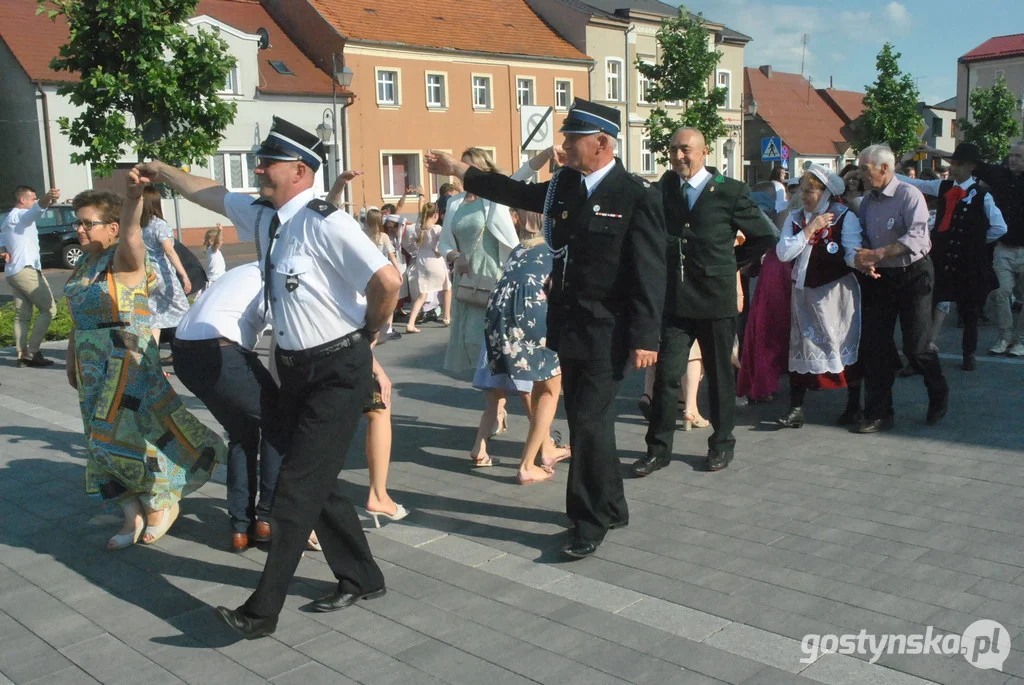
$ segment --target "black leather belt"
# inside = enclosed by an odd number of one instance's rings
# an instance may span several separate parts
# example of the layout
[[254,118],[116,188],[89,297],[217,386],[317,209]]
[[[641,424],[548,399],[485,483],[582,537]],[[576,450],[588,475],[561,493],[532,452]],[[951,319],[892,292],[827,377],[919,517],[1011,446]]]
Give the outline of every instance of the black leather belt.
[[278,360],[281,364],[291,367],[304,365],[326,357],[338,351],[351,347],[367,338],[364,329],[358,329],[336,340],[303,350],[286,350],[278,347],[276,352]]
[[235,345],[234,341],[222,337],[200,340],[185,340],[178,338],[174,339],[172,346],[184,348],[205,348]]
[[920,268],[928,258],[927,254],[926,256],[919,259],[906,266],[888,267],[876,267],[876,271],[883,273],[905,273]]

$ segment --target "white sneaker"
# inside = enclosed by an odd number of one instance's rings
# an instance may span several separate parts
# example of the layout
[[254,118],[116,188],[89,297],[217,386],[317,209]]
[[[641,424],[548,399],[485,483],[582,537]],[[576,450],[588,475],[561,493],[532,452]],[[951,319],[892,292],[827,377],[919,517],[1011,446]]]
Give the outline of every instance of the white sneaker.
[[989,353],[994,355],[998,355],[1005,354],[1011,346],[1009,340],[1005,339],[1000,339],[993,347],[989,349]]
[[1008,350],[1008,355],[1016,357],[1024,357],[1024,343],[1018,342]]

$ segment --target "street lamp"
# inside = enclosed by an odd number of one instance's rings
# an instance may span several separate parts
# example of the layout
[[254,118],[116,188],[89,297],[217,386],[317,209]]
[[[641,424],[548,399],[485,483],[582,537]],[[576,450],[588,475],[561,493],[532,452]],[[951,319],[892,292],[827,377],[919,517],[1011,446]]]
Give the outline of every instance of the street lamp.
[[[336,53],[332,53],[332,109],[333,117],[332,122],[338,121],[337,90],[338,85],[347,90],[351,86],[354,76],[353,70],[343,63],[339,70]],[[332,126],[335,155],[335,166],[334,173],[335,179],[347,164],[347,147],[344,155],[340,154],[341,148],[338,142],[338,127]],[[351,188],[347,185],[344,191],[346,201],[351,201]],[[347,117],[343,117],[340,121],[343,137],[345,136],[345,132]],[[352,95],[350,93],[343,110],[353,103]]]
[[326,108],[322,114],[322,122],[316,126],[316,131],[321,141],[326,145],[331,142],[334,134],[334,127],[332,123],[333,119],[333,115],[330,108]]
[[748,116],[752,117],[756,117],[759,105],[752,95],[748,95],[746,99],[746,105],[745,109]]

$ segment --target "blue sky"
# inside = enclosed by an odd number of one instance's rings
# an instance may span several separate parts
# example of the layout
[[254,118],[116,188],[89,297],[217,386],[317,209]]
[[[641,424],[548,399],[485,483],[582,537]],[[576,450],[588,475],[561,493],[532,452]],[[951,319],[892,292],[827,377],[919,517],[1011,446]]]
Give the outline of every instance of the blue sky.
[[831,76],[835,88],[860,91],[875,80],[874,58],[885,42],[892,42],[901,55],[901,69],[915,77],[923,100],[931,105],[955,95],[957,58],[993,36],[1024,32],[1024,3],[1020,0],[913,0],[863,0],[859,2],[810,2],[803,0],[772,2],[760,0],[664,0],[673,5],[685,4],[692,12],[702,12],[710,20],[722,23],[753,38],[746,48],[746,66],[770,64],[779,71],[799,73],[801,62],[801,35],[808,34],[804,73],[812,78],[815,87],[827,87]]

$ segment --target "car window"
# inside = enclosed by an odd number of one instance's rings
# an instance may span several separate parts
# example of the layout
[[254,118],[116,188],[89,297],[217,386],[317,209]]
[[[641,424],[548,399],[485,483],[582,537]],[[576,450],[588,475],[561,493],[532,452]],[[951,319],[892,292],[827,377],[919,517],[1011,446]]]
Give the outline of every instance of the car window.
[[57,210],[53,209],[47,209],[43,214],[36,222],[37,228],[46,228],[56,226],[62,223],[61,218]]

